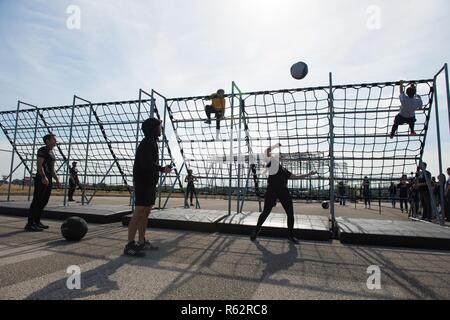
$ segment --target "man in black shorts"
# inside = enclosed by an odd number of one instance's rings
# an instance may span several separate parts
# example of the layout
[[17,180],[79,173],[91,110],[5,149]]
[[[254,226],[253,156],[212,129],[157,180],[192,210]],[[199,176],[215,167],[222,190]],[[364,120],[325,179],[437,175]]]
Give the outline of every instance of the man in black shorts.
[[[157,186],[160,172],[168,174],[173,170],[170,166],[162,167],[159,164],[159,158],[158,139],[162,134],[161,121],[154,118],[148,118],[142,125],[142,130],[144,134],[144,138],[138,147],[136,152],[133,172],[135,199],[135,208],[134,213],[128,227],[128,243],[125,247],[123,254],[133,256],[144,256],[143,250],[157,250],[158,248],[152,245],[145,238],[145,234],[149,215],[151,211],[151,207],[155,204]],[[137,232],[139,232],[139,240],[137,244],[135,238]]]
[[48,202],[51,194],[54,178],[58,188],[61,187],[59,180],[54,169],[55,158],[53,150],[57,143],[55,134],[48,134],[42,138],[46,146],[40,148],[37,153],[37,172],[35,178],[33,199],[29,210],[28,221],[25,227],[25,231],[30,232],[38,232],[50,228],[47,226],[42,224],[40,220],[44,209]]
[[[287,186],[287,180],[300,180],[316,174],[314,171],[309,173],[309,174],[297,176],[293,174],[283,167],[276,161],[272,159],[268,165],[270,174],[268,180],[268,186],[266,191],[263,211],[259,217],[256,227],[250,237],[252,241],[256,240],[257,236],[261,230],[263,224],[269,215],[272,209],[276,204],[277,200],[280,201],[288,217],[287,221],[288,229],[288,240],[295,244],[298,244],[298,240],[294,236],[293,232],[294,226],[294,211],[292,198]],[[276,148],[280,147],[282,145],[278,144],[265,150],[265,155],[269,158],[271,158],[271,151]]]

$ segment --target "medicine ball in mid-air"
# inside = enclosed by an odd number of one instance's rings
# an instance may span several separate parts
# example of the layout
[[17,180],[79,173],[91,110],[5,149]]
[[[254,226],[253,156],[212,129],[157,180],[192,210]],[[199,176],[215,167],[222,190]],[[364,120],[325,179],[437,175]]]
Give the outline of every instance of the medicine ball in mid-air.
[[322,208],[325,209],[329,209],[329,202],[327,201],[323,201],[322,204]]
[[70,241],[79,241],[86,235],[88,231],[88,227],[86,221],[83,219],[79,217],[70,217],[63,222],[61,226],[61,231],[64,238]]
[[291,70],[291,73],[292,77],[298,80],[304,79],[307,76],[308,72],[308,67],[306,63],[302,62],[299,62],[292,65],[290,72]]

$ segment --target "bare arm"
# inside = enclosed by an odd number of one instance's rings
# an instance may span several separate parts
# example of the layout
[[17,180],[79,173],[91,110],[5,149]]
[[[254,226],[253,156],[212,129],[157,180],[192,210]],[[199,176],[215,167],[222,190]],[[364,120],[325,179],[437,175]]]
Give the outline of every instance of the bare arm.
[[404,82],[402,79],[400,82],[400,94],[404,94]]
[[289,179],[292,180],[301,180],[317,174],[317,172],[313,171],[310,172],[310,173],[303,175],[296,175],[292,174]]
[[46,177],[45,174],[43,166],[43,164],[45,160],[44,158],[40,157],[38,157],[37,162],[37,170],[39,174],[42,178],[45,177]]
[[271,154],[272,150],[273,150],[280,147],[282,145],[279,143],[275,145],[266,149],[264,153],[265,153],[265,154],[269,159],[271,156]]

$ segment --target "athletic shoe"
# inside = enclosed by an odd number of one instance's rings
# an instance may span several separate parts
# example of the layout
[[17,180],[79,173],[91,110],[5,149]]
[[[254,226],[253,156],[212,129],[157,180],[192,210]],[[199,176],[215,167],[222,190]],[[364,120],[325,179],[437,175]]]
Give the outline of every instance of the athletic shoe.
[[36,225],[38,228],[45,229],[49,229],[49,226],[45,225],[40,222],[38,223],[36,223]]
[[250,240],[253,241],[255,241],[259,233],[259,231],[258,233],[255,229],[250,236]]
[[412,131],[410,135],[412,136],[416,136],[418,134],[414,131]]
[[124,249],[124,255],[139,257],[141,257],[145,256],[145,254],[142,250],[142,247],[133,242],[131,242],[126,245]]
[[70,199],[67,201],[71,202],[75,202],[75,200],[74,199]]
[[211,120],[207,120],[203,123],[207,124],[211,124]]
[[24,229],[27,232],[41,232],[44,230],[40,228],[34,224],[31,225],[27,224]]
[[143,250],[148,251],[155,251],[159,250],[159,247],[152,245],[149,240],[145,240],[145,243],[143,244],[138,243],[137,245]]
[[288,236],[288,239],[291,243],[296,244],[298,245],[299,243],[298,238],[297,240],[294,236],[290,236],[289,238]]

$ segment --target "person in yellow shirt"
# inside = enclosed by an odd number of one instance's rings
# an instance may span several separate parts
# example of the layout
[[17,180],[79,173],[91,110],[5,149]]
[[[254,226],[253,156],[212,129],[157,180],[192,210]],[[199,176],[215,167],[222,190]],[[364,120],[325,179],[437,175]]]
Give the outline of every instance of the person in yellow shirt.
[[208,100],[212,100],[211,105],[209,105],[205,106],[205,111],[207,116],[207,120],[204,122],[207,124],[211,124],[211,114],[215,113],[216,119],[216,129],[219,130],[220,128],[220,121],[224,118],[226,102],[225,97],[225,92],[223,89],[219,89],[216,93],[212,94]]

